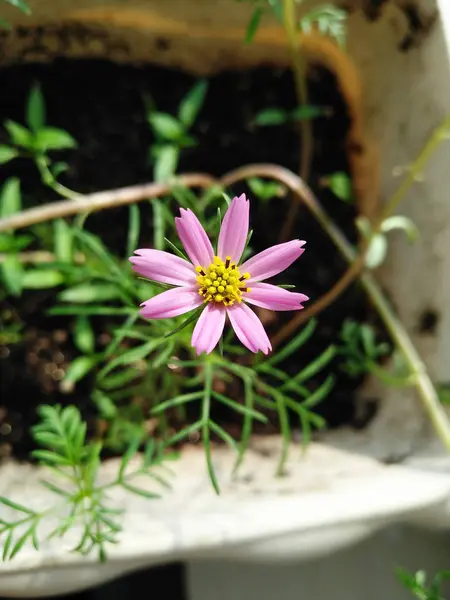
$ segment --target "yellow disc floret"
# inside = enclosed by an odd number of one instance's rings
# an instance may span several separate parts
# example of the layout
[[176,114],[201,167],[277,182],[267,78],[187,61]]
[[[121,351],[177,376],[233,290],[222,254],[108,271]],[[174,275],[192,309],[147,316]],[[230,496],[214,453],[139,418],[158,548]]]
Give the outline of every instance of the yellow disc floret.
[[241,274],[236,264],[232,262],[231,257],[227,256],[225,262],[215,255],[213,263],[206,267],[197,266],[196,270],[198,274],[197,279],[199,286],[199,294],[204,297],[204,302],[211,302],[220,303],[226,306],[231,306],[237,301],[239,304],[242,300],[242,292],[250,292],[250,288],[245,286],[245,281],[250,278],[250,273],[245,273]]

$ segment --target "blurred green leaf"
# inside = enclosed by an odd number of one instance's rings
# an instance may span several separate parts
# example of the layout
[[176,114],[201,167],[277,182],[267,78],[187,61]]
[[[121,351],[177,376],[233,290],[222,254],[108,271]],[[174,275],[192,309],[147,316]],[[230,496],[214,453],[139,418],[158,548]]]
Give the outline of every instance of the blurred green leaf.
[[127,256],[131,256],[138,247],[140,230],[140,213],[139,208],[136,204],[132,204],[129,208],[129,220],[127,242]]
[[168,114],[159,112],[151,112],[148,116],[149,123],[156,135],[163,140],[172,142],[176,142],[185,134],[185,130],[182,124],[177,121],[174,117]]
[[315,29],[323,35],[327,35],[334,38],[340,46],[345,46],[346,32],[347,12],[340,8],[330,4],[327,4],[310,10],[300,21],[300,29],[306,33],[310,33]]
[[71,302],[84,304],[89,303],[116,300],[121,298],[120,290],[113,284],[91,284],[87,283],[85,284],[81,284],[65,290],[58,294],[58,299],[65,302]]
[[386,238],[383,234],[376,234],[371,237],[371,241],[366,255],[366,264],[369,269],[374,269],[379,267],[384,261],[387,255],[388,245]]
[[351,179],[348,174],[342,172],[338,172],[333,174],[326,176],[325,181],[327,185],[331,190],[337,197],[345,202],[349,203],[353,203],[353,188]]
[[96,405],[100,413],[101,417],[108,419],[112,419],[116,417],[118,413],[117,407],[111,399],[105,394],[99,390],[95,390],[92,395],[92,399]]
[[26,119],[28,127],[35,133],[42,128],[45,122],[45,104],[40,85],[36,83],[32,88],[29,95],[26,108]]
[[9,4],[17,8],[27,15],[31,14],[31,11],[27,4],[22,0],[6,0]]
[[13,177],[6,180],[0,192],[0,218],[8,217],[21,211],[21,203],[20,180],[17,178]]
[[111,360],[102,370],[99,374],[99,379],[103,379],[111,371],[117,367],[129,364],[134,363],[145,358],[160,345],[166,341],[162,338],[157,338],[139,346],[126,351],[122,354]]
[[4,284],[9,293],[15,296],[20,296],[22,290],[23,270],[23,266],[16,255],[11,254],[7,256],[1,265],[1,272]]
[[17,145],[24,147],[28,149],[33,149],[33,136],[31,132],[27,129],[18,123],[11,120],[7,120],[4,125],[10,136],[12,142]]
[[245,43],[248,44],[252,42],[260,24],[264,11],[263,7],[257,6],[254,10],[250,19],[246,32],[245,39]]
[[69,133],[64,130],[46,126],[38,130],[35,135],[35,147],[41,151],[56,150],[75,148],[77,144],[73,137]]
[[62,219],[58,219],[53,223],[54,239],[54,251],[58,261],[64,263],[71,263],[73,255],[73,234],[71,229],[67,223]]
[[55,270],[41,269],[35,269],[31,270],[28,270],[23,273],[22,282],[22,287],[25,289],[45,289],[55,287],[61,285],[65,281],[64,275],[60,272]]
[[63,381],[72,383],[76,383],[82,379],[93,369],[96,364],[96,361],[93,357],[81,356],[75,359],[70,365],[67,371]]
[[76,318],[74,332],[74,343],[79,351],[86,354],[91,354],[94,352],[95,344],[95,336],[89,318],[85,315],[80,315]]
[[203,105],[208,85],[205,80],[199,80],[186,95],[180,103],[178,115],[180,121],[186,129],[189,129],[194,123]]
[[255,125],[262,126],[274,126],[283,124],[289,121],[289,113],[285,110],[279,108],[273,107],[275,108],[268,108],[263,110],[256,115],[253,122]]
[[162,203],[159,199],[155,198],[152,202],[153,220],[153,245],[155,249],[162,250],[164,249],[165,229],[165,224],[163,212],[163,207]]
[[19,154],[17,150],[11,147],[4,145],[0,145],[0,164],[4,164],[8,162],[18,156]]
[[273,198],[278,197],[282,197],[286,195],[286,189],[282,185],[277,182],[254,177],[247,180],[249,187],[253,194],[263,201],[267,201]]
[[406,234],[409,241],[412,242],[416,241],[419,235],[419,229],[412,220],[405,216],[399,215],[395,215],[384,220],[381,226],[381,232],[387,233],[391,231],[396,229],[403,230]]
[[309,120],[327,115],[329,114],[329,109],[317,106],[311,105],[305,105],[295,108],[291,113],[291,118],[295,120]]
[[179,156],[179,149],[177,146],[170,144],[164,144],[166,145],[159,146],[156,158],[154,160],[154,181],[161,183],[165,182],[174,176],[177,168]]
[[54,163],[50,166],[50,170],[54,178],[57,179],[59,175],[68,170],[69,166],[66,162],[61,161],[59,162]]

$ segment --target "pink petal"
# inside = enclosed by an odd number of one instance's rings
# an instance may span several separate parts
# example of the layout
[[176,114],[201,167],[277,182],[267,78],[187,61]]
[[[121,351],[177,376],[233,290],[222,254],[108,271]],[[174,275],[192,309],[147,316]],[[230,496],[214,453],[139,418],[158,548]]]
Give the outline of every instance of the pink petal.
[[194,329],[191,342],[192,345],[196,350],[198,356],[203,352],[210,353],[216,346],[223,332],[226,315],[226,311],[224,305],[217,305],[213,303],[208,303],[206,307],[201,314]]
[[263,308],[275,311],[283,311],[300,310],[304,308],[301,303],[310,300],[306,295],[289,291],[271,284],[263,283],[256,283],[251,285],[251,291],[242,295],[246,302],[247,302]]
[[209,239],[203,227],[198,219],[190,209],[180,209],[180,217],[175,218],[175,223],[178,235],[185,249],[187,254],[194,265],[207,267],[213,262],[214,256],[213,248]]
[[188,262],[179,257],[160,250],[148,249],[139,249],[134,252],[139,256],[133,256],[129,259],[132,264],[135,271],[147,278],[156,281],[169,284],[182,286],[191,285],[195,285],[196,279],[196,273],[194,267]]
[[227,312],[232,326],[237,336],[243,345],[253,352],[261,351],[266,355],[272,348],[269,339],[261,322],[255,313],[245,304],[235,304],[227,308]]
[[242,195],[233,199],[225,215],[222,223],[218,241],[218,256],[224,260],[229,255],[233,261],[237,263],[240,259],[244,250],[249,228],[249,212],[250,204],[244,193]]
[[144,317],[150,319],[158,319],[174,317],[188,312],[196,308],[202,304],[204,300],[202,296],[198,293],[198,290],[193,288],[179,287],[164,292],[141,304],[140,314]]
[[253,282],[265,280],[287,269],[305,250],[301,247],[307,242],[298,240],[292,241],[276,245],[269,248],[254,256],[240,266],[239,269],[241,273],[250,272],[250,279],[246,282],[251,286]]

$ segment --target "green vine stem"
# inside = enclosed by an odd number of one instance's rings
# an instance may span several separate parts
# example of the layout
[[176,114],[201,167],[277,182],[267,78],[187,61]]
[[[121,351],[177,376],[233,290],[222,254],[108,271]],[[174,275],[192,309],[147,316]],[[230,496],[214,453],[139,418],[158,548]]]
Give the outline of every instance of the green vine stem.
[[52,189],[57,193],[64,198],[71,199],[78,198],[79,194],[63,185],[58,182],[49,168],[46,159],[45,155],[38,155],[35,159],[35,163],[39,171],[43,183]]
[[394,213],[398,206],[418,177],[423,171],[425,166],[440,144],[447,138],[450,131],[450,114],[443,121],[432,133],[418,157],[412,165],[402,182],[385,206],[376,222],[375,229],[377,232],[384,220]]
[[[289,46],[296,93],[299,106],[306,106],[308,103],[308,90],[306,76],[306,62],[300,51],[299,34],[296,24],[296,15],[295,0],[283,0],[283,23]],[[301,119],[301,128],[302,136],[301,141],[300,176],[305,182],[308,181],[312,157],[313,147],[313,142],[311,122],[307,119]],[[287,239],[298,212],[299,206],[297,202],[293,201],[290,206],[289,211],[280,235],[280,240],[283,241]]]

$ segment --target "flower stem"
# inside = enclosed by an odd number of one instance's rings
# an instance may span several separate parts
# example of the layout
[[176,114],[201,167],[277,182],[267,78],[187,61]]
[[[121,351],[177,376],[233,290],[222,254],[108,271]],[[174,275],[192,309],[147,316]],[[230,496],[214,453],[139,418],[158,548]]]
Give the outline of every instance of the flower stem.
[[206,356],[204,363],[204,387],[202,403],[202,415],[201,419],[202,423],[202,439],[205,452],[208,473],[212,484],[216,493],[220,495],[220,490],[215,473],[214,467],[212,461],[210,439],[210,415],[211,395],[213,380],[213,367],[211,362]]

